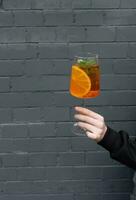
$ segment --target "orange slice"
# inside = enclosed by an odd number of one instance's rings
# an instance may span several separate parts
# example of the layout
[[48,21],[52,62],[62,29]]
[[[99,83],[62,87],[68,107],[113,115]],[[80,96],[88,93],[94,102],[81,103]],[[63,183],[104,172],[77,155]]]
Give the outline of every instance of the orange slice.
[[75,96],[76,97],[82,98],[90,91],[91,87],[91,81],[89,77],[83,70],[76,66],[72,66],[72,73],[71,80],[70,91],[71,95]]

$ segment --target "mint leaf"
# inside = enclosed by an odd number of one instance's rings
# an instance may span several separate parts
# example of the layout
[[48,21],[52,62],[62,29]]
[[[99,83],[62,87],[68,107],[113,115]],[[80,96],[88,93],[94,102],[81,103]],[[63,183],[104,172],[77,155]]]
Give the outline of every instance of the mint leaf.
[[96,63],[96,61],[92,59],[93,60],[88,60],[78,59],[77,62],[77,64],[81,65],[79,66],[84,66],[95,65]]

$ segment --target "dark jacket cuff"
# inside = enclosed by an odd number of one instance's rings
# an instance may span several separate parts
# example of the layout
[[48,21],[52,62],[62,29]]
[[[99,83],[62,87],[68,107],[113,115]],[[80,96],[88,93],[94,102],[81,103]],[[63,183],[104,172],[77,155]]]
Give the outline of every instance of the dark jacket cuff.
[[105,148],[107,150],[111,152],[113,152],[117,151],[120,147],[121,143],[119,135],[117,132],[109,127],[107,127],[107,130],[104,137],[98,144]]

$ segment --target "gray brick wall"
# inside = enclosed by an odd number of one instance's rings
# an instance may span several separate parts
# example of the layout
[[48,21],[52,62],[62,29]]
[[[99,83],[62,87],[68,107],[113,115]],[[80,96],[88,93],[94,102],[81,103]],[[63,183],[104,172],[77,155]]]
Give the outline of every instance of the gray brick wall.
[[80,52],[95,52],[100,55],[101,71],[101,95],[93,100],[85,100],[86,106],[104,115],[105,119],[110,126],[117,130],[123,129],[129,132],[130,136],[135,136],[136,126],[136,32],[136,0],[130,0],[23,0],[1,0],[0,3],[0,200],[91,200],[128,200],[133,187],[132,180],[133,171],[115,161],[110,159],[108,153],[103,149],[87,138],[76,137],[71,131],[71,123],[73,119],[73,112],[72,107],[75,105],[82,105],[82,100],[71,97],[68,91],[71,62],[72,58]]

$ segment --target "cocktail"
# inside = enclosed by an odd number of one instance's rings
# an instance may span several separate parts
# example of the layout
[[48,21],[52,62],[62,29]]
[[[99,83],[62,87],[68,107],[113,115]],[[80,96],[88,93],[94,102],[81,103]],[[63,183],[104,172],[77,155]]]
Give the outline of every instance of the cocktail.
[[[97,97],[100,93],[100,69],[98,61],[98,55],[89,53],[88,52],[86,56],[76,56],[74,60],[74,62],[72,66],[70,84],[70,94],[75,97],[77,98],[84,99]],[[78,127],[74,126],[74,133],[78,135],[85,135],[83,131]]]

